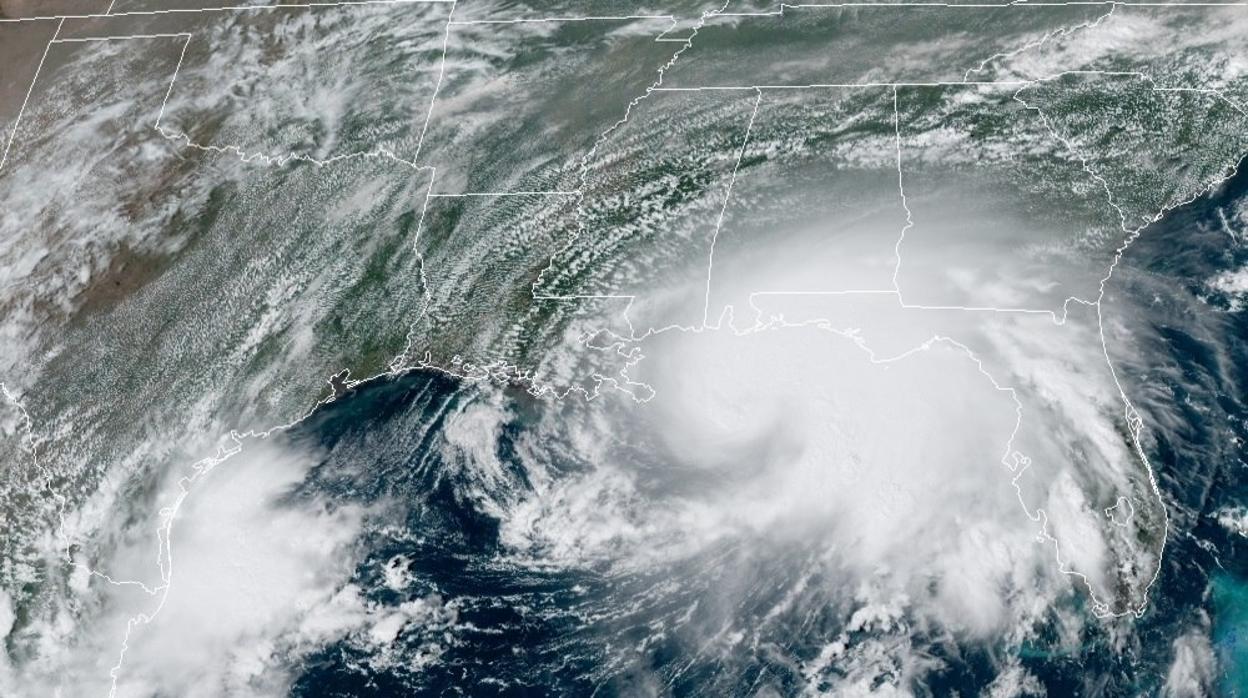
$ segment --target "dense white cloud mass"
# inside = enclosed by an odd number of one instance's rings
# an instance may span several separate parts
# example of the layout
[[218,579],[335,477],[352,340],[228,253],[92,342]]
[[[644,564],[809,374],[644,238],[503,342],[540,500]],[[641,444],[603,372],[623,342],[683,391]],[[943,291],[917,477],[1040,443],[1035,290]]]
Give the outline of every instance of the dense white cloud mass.
[[[78,566],[71,582],[77,599],[58,613],[53,627],[42,628],[44,656],[9,679],[5,692],[11,695],[103,695],[111,692],[110,667],[124,661],[124,672],[115,686],[116,696],[258,694],[282,694],[289,662],[311,649],[371,622],[370,613],[360,600],[344,604],[341,590],[355,567],[352,544],[360,532],[365,512],[357,507],[332,506],[325,498],[290,497],[294,487],[305,477],[313,455],[287,443],[253,439],[237,454],[197,476],[177,510],[167,551],[158,548],[153,512],[133,510],[131,529],[116,531],[122,544],[96,566],[110,577],[89,576]],[[148,593],[130,583],[118,585],[109,581],[150,577],[154,559],[169,571],[167,584],[150,583]],[[186,483],[169,478],[154,499],[161,506],[178,501],[177,493]],[[124,653],[114,651],[125,638]]]
[[354,568],[349,546],[360,530],[362,512],[350,509],[328,510],[325,501],[279,501],[306,475],[307,456],[267,443],[260,443],[214,468],[197,485],[173,521],[170,587],[150,622],[135,626],[126,651],[126,674],[117,694],[138,696],[160,693],[207,696],[244,691],[249,685],[265,686],[266,673],[288,653],[304,650],[294,632],[301,618],[329,600]]
[[1176,639],[1173,644],[1174,658],[1167,675],[1163,694],[1169,698],[1192,698],[1209,695],[1214,686],[1216,667],[1216,660],[1208,637],[1203,632],[1193,632]]
[[1001,588],[1031,587],[1044,551],[1031,544],[1032,530],[1001,461],[1016,425],[1015,405],[1007,392],[996,389],[964,350],[950,343],[936,342],[901,360],[876,363],[852,339],[815,326],[764,330],[741,337],[724,330],[657,340],[651,348],[653,365],[642,364],[640,372],[659,395],[641,410],[678,468],[686,468],[720,518],[711,530],[741,526],[765,537],[824,536],[856,577],[884,573],[914,596],[933,582],[940,586],[935,599],[942,622],[988,632],[1000,620]]
[[[641,343],[643,358],[627,376],[653,389],[654,399],[638,404],[611,398],[567,440],[582,447],[582,459],[602,465],[588,476],[540,487],[537,498],[509,513],[505,530],[515,544],[543,550],[547,561],[629,557],[642,564],[658,555],[688,555],[724,537],[739,535],[778,542],[820,539],[843,567],[850,588],[860,579],[881,580],[945,625],[976,634],[1001,630],[1015,608],[1065,592],[1064,571],[1086,576],[1093,592],[1118,613],[1141,602],[1155,568],[1156,549],[1123,549],[1107,509],[1123,496],[1143,513],[1155,506],[1136,453],[1114,433],[1121,409],[1095,335],[1080,318],[1058,327],[1047,316],[1018,321],[968,313],[943,314],[936,323],[880,302],[864,310],[847,301],[826,303],[799,297],[789,305],[771,296],[762,313],[785,311],[785,321],[762,320],[755,328],[662,332]],[[1086,456],[1073,462],[1053,440],[1056,432]],[[593,440],[602,429],[629,444],[625,449]],[[1115,599],[1118,574],[1138,587]]]
[[[14,499],[0,561],[0,695],[10,696],[279,696],[293,691],[307,658],[332,653],[358,677],[448,675],[454,691],[504,684],[489,670],[520,658],[554,669],[508,679],[528,688],[569,677],[570,692],[712,692],[716,677],[753,675],[752,694],[909,695],[955,664],[988,696],[1043,695],[1048,664],[1024,655],[1143,657],[1132,624],[1152,603],[1171,536],[1177,476],[1148,459],[1180,450],[1167,438],[1199,423],[1146,353],[1169,329],[1154,306],[1185,291],[1170,280],[1152,300],[1120,291],[1110,316],[1103,301],[1142,226],[1221,183],[1248,145],[1248,31],[1231,8],[786,6],[676,0],[644,17],[540,18],[541,13],[625,13],[617,4],[551,3],[375,3],[116,16],[58,24],[20,129],[0,104],[0,124],[17,145],[0,178],[1,364],[0,499]],[[1150,650],[1148,687],[1178,698],[1216,690],[1218,662],[1206,624]],[[1248,267],[1232,253],[1193,282],[1207,306],[1234,317],[1248,304]],[[378,407],[362,392],[440,373],[455,377],[445,395]],[[1242,506],[1221,506],[1203,517],[1242,537],[1248,527]],[[1218,212],[1228,241],[1243,244],[1243,208]],[[310,446],[338,420],[354,422],[338,446]]]

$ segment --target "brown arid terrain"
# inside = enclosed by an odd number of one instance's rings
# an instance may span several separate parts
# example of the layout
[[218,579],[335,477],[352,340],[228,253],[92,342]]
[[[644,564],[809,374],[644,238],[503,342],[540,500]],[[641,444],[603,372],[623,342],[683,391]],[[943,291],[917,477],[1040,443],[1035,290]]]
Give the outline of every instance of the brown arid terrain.
[[110,0],[0,0],[0,17],[12,19],[105,13],[109,8]]
[[[11,125],[21,106],[45,47],[55,31],[57,20],[41,20],[28,22],[0,24],[0,64],[5,68],[0,74],[0,123],[6,124],[0,135],[6,144]],[[17,3],[0,2],[0,18],[11,18],[9,5]]]
[[14,118],[19,112],[48,42],[54,34],[61,15],[80,15],[102,13],[109,9],[109,0],[0,0],[0,64],[5,68],[0,73],[0,123],[4,123],[4,130],[0,131],[0,148],[7,143]]
[[1248,602],[1248,478],[1248,170],[1248,0],[811,0],[0,0],[0,628],[0,698],[471,695],[476,696],[1212,695],[1248,683]]

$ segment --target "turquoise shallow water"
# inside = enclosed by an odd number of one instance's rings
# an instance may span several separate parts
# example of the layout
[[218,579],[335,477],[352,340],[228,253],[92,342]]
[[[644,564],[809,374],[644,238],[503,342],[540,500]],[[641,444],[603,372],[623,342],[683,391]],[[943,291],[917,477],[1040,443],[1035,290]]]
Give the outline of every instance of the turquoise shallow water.
[[1212,579],[1213,640],[1220,664],[1220,689],[1228,696],[1248,696],[1248,579],[1227,574],[1221,574]]
[[[344,640],[315,653],[301,667],[291,692],[295,696],[493,695],[708,696],[802,695],[807,690],[829,690],[844,673],[837,666],[814,678],[803,671],[845,627],[846,609],[837,594],[837,570],[819,563],[817,540],[783,549],[759,549],[746,540],[725,544],[670,568],[646,574],[600,568],[568,569],[517,564],[501,536],[497,514],[532,494],[535,473],[555,478],[594,467],[572,457],[576,452],[537,427],[569,416],[515,388],[498,393],[427,371],[361,385],[295,428],[295,438],[313,441],[326,455],[302,487],[336,501],[395,502],[384,523],[358,541],[365,556],[352,581],[381,609],[419,602],[442,610],[431,619],[411,625],[384,651]],[[1218,523],[1217,513],[1248,501],[1243,455],[1232,436],[1248,437],[1242,400],[1248,357],[1248,314],[1228,312],[1209,298],[1213,311],[1193,300],[1211,274],[1248,263],[1248,250],[1228,250],[1217,213],[1248,195],[1248,174],[1218,193],[1175,211],[1142,238],[1110,293],[1137,296],[1159,277],[1166,280],[1171,305],[1153,308],[1146,365],[1120,364],[1124,378],[1149,417],[1152,457],[1172,521],[1164,564],[1144,618],[1107,622],[1092,619],[1084,597],[1073,593],[1020,634],[1025,641],[959,638],[906,617],[896,632],[855,631],[852,641],[923,658],[909,686],[917,696],[985,695],[1011,666],[1021,667],[1047,696],[1160,696],[1175,661],[1176,640],[1196,634],[1209,638],[1217,662],[1215,684],[1202,688],[1215,695],[1248,696],[1248,541]],[[486,445],[501,465],[496,478],[481,478],[466,452],[447,442],[448,421],[478,402],[506,404],[509,416]],[[756,628],[782,597],[787,609],[755,640],[707,651],[706,637],[716,637],[726,617],[741,628]],[[714,605],[726,579],[747,590],[732,608]],[[399,566],[413,581],[401,590],[389,587],[379,570]],[[522,456],[537,439],[542,471]],[[1175,285],[1193,291],[1185,301]]]

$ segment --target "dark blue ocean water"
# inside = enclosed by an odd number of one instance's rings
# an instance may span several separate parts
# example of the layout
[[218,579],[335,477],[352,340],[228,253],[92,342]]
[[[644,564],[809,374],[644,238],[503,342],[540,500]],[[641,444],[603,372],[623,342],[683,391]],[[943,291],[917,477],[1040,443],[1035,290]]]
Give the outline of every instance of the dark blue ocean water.
[[1248,695],[1248,655],[1242,637],[1248,637],[1248,539],[1221,526],[1214,516],[1223,509],[1248,505],[1248,348],[1248,312],[1229,312],[1231,299],[1210,290],[1207,281],[1222,271],[1248,266],[1248,231],[1235,229],[1234,212],[1248,197],[1248,165],[1244,163],[1239,173],[1215,192],[1171,212],[1147,229],[1122,260],[1126,271],[1109,284],[1106,302],[1106,320],[1116,319],[1115,306],[1128,294],[1151,301],[1146,326],[1135,334],[1156,339],[1147,344],[1147,365],[1120,365],[1129,394],[1145,396],[1144,410],[1151,413],[1152,457],[1172,522],[1163,571],[1156,588],[1154,606],[1138,624],[1142,642],[1133,661],[1150,668],[1166,661],[1174,638],[1189,628],[1211,625],[1214,646],[1219,658],[1217,690],[1224,695]]
[[[812,571],[810,587],[834,583],[834,570],[821,570],[802,546],[761,552],[748,545],[725,544],[678,568],[623,574],[609,568],[568,571],[518,565],[504,554],[489,504],[508,505],[532,486],[516,454],[516,441],[549,406],[516,388],[503,392],[512,416],[494,446],[506,477],[486,487],[476,479],[462,452],[445,447],[442,429],[448,417],[483,396],[478,387],[435,372],[415,372],[360,386],[298,426],[293,437],[320,447],[326,455],[294,497],[331,493],[336,502],[389,502],[389,526],[370,531],[360,543],[362,558],[354,579],[372,602],[389,606],[424,598],[453,609],[454,622],[411,626],[396,640],[398,661],[376,662],[368,650],[345,640],[307,659],[292,692],[297,696],[504,695],[711,695],[797,694],[805,682],[794,660],[809,660],[844,627],[844,610],[834,596],[808,592],[762,641],[735,653],[701,653],[699,641],[725,613],[745,621],[774,607],[778,597]],[[1220,271],[1248,265],[1248,244],[1236,244],[1218,216],[1248,195],[1248,172],[1150,227],[1129,251],[1108,290],[1105,311],[1110,320],[1129,297],[1154,299],[1146,316],[1131,315],[1147,350],[1145,363],[1124,360],[1118,370],[1149,424],[1149,445],[1173,524],[1165,561],[1150,607],[1125,645],[1112,645],[1105,625],[1089,622],[1076,652],[1069,649],[1056,616],[1022,647],[994,643],[958,644],[934,628],[915,628],[911,641],[944,668],[931,671],[916,691],[928,695],[978,695],[1013,654],[1053,695],[1133,696],[1158,692],[1173,657],[1175,638],[1202,627],[1212,639],[1219,661],[1219,692],[1248,696],[1248,539],[1226,530],[1212,515],[1229,506],[1248,505],[1248,472],[1242,445],[1248,438],[1244,401],[1248,376],[1248,313],[1226,312],[1228,299],[1211,296],[1205,281]],[[728,572],[750,585],[740,607],[718,609],[710,600]],[[384,585],[381,570],[399,555],[414,582],[398,592]],[[571,462],[554,465],[572,471],[593,465]]]

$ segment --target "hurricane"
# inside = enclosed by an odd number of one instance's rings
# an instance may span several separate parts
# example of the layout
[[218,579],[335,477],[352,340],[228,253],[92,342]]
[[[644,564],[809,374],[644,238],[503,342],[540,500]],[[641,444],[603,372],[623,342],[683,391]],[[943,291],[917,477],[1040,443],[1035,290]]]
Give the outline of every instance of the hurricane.
[[219,3],[202,0],[0,1],[0,632],[0,696],[40,696],[1239,696],[1248,684],[1248,460],[1248,9],[1241,3],[774,3],[761,0],[371,0]]

